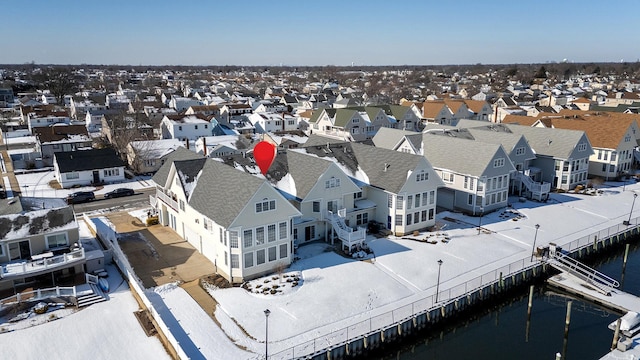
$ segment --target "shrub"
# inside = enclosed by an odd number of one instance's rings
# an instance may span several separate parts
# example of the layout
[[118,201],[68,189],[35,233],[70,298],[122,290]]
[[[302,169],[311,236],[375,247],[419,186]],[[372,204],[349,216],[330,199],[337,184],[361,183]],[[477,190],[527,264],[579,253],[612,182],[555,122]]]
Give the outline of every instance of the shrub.
[[149,226],[159,224],[159,220],[158,216],[151,216],[146,219],[146,225]]

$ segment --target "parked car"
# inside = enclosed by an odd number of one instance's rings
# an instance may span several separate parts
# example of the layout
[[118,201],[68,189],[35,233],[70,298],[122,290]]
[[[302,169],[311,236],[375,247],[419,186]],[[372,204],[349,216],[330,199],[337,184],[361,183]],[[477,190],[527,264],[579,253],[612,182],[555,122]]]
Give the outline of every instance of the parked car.
[[130,196],[134,195],[134,190],[129,188],[118,188],[114,190],[106,193],[105,192],[104,197],[105,199],[121,197]]
[[70,194],[67,198],[67,203],[70,204],[75,204],[92,201],[95,200],[95,196],[94,192],[88,191],[85,191],[81,192],[77,192]]

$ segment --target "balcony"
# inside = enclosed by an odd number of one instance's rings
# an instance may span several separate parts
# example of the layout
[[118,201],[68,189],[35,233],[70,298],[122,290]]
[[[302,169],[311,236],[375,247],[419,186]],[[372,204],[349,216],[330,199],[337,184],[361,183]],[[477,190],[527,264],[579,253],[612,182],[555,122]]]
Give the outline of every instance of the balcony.
[[0,265],[0,279],[7,279],[20,278],[26,276],[32,276],[50,272],[57,270],[66,268],[79,263],[82,263],[86,260],[84,248],[80,248],[61,255],[53,256],[53,253],[49,252],[32,256],[32,260],[28,261],[11,262]]
[[178,203],[178,202],[171,197],[170,195],[159,189],[157,189],[156,194],[157,199],[159,199],[177,212],[179,208]]

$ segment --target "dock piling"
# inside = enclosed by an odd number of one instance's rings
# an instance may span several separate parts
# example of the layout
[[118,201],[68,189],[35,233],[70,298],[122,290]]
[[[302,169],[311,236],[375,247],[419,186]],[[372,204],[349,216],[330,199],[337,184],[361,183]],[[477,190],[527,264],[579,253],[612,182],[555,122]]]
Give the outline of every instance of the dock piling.
[[621,326],[621,322],[622,318],[618,318],[616,325],[616,326],[612,343],[611,348],[612,351],[616,349],[619,337],[620,328]]

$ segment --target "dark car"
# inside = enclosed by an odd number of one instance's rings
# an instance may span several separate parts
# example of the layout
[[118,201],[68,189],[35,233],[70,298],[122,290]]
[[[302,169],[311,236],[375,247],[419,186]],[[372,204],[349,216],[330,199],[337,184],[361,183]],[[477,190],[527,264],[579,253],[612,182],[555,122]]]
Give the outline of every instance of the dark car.
[[75,204],[92,201],[95,200],[95,195],[93,192],[89,191],[85,191],[81,192],[77,192],[70,194],[67,198],[67,203],[70,204]]
[[119,188],[112,191],[105,193],[104,196],[105,199],[121,197],[130,196],[134,195],[134,190],[129,188]]

